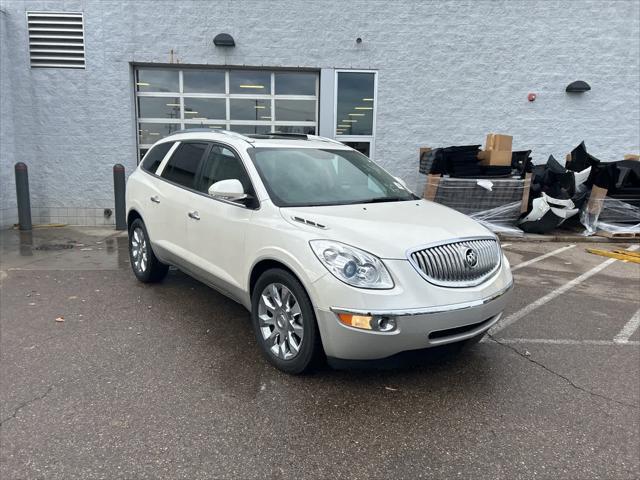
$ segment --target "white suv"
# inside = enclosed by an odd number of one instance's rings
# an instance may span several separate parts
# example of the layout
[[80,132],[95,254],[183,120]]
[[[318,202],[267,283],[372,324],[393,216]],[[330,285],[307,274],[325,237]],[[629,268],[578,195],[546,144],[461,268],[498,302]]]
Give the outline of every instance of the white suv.
[[309,135],[279,134],[244,136],[233,132],[194,130],[181,131],[154,144],[127,182],[127,211],[131,265],[137,278],[144,282],[160,281],[171,264],[244,305],[250,311],[256,338],[267,359],[282,371],[299,374],[325,355],[330,361],[382,359],[403,352],[456,342],[476,342],[500,318],[513,282],[509,265],[494,234],[465,215],[413,195],[403,183],[362,154],[334,140]]

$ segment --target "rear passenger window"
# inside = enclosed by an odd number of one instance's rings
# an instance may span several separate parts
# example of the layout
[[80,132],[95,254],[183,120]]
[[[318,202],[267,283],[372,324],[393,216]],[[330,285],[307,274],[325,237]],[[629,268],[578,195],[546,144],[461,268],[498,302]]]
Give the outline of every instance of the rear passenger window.
[[181,143],[174,152],[165,167],[161,176],[166,179],[177,184],[190,188],[194,188],[194,181],[201,159],[208,147],[208,143],[189,142],[191,143]]
[[166,142],[155,146],[150,150],[144,158],[142,164],[141,168],[144,170],[154,174],[169,150],[173,146],[174,142]]

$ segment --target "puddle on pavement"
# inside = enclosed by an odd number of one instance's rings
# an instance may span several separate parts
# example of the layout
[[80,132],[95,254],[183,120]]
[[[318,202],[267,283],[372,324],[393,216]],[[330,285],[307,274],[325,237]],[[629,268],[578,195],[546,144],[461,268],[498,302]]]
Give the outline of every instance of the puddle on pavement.
[[2,244],[3,268],[20,268],[28,265],[32,268],[57,269],[111,269],[129,268],[128,240],[126,235],[104,237],[85,233],[80,229],[66,228],[64,229],[45,229],[30,231],[2,231]]

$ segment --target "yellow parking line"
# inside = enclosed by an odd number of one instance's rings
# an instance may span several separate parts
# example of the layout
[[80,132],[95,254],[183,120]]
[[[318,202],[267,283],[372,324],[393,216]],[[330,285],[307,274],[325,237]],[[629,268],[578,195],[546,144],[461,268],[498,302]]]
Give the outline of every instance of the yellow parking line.
[[599,249],[587,248],[586,251],[590,253],[598,255],[631,262],[640,264],[640,255],[630,252],[622,250],[611,251]]

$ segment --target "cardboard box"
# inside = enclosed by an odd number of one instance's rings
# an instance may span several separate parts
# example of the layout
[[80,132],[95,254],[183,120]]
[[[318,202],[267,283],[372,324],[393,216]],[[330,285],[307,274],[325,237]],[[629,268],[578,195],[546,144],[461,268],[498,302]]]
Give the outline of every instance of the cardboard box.
[[478,152],[478,157],[481,161],[480,164],[487,166],[511,166],[512,153],[511,151],[491,150],[486,150]]
[[640,155],[636,154],[625,154],[623,158],[625,159],[623,160],[640,160]]
[[495,134],[491,133],[487,135],[486,140],[485,150],[512,151],[512,136],[500,134]]

